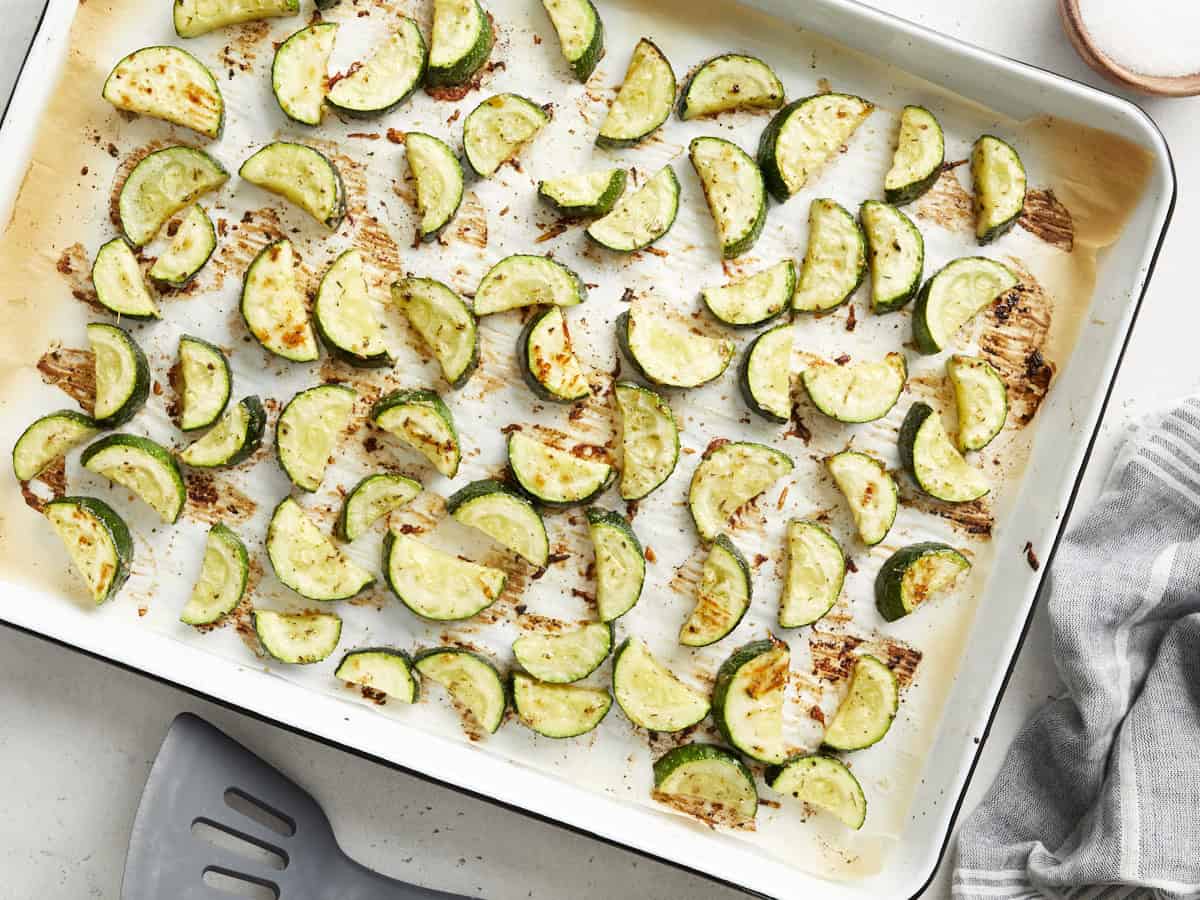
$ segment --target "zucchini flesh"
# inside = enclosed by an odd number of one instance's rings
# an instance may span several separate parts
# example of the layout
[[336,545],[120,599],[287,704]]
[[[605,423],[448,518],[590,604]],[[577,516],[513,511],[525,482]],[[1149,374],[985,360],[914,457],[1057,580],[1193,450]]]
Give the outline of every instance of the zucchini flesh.
[[101,432],[96,422],[90,417],[72,410],[60,410],[41,417],[28,426],[18,439],[12,452],[14,474],[19,481],[27,481],[35,478],[53,462],[75,447],[89,440]]
[[871,104],[859,97],[836,93],[825,93],[795,101],[782,108],[763,132],[758,149],[758,158],[768,190],[782,203],[799,190],[848,140],[873,109]]
[[337,532],[345,541],[354,541],[368,530],[379,519],[411,502],[422,490],[421,484],[415,480],[403,475],[388,473],[378,473],[365,477],[354,486],[346,496],[338,521]]
[[290,241],[283,239],[263,248],[253,261],[245,274],[240,304],[242,316],[250,332],[264,349],[276,355],[294,362],[310,362],[320,357],[317,340],[309,320],[306,298],[299,285],[294,251]]
[[164,523],[173,524],[179,517],[186,499],[186,491],[182,474],[175,460],[165,448],[148,438],[126,434],[111,434],[90,445],[82,454],[81,461],[84,467],[128,489],[156,512]]
[[628,612],[639,600],[645,578],[645,560],[641,545],[627,519],[615,512],[594,507],[587,510],[589,533],[595,556],[596,602],[601,622],[610,622]]
[[701,298],[705,306],[714,317],[725,324],[737,327],[751,327],[769,322],[787,308],[795,291],[796,279],[796,268],[792,259],[786,259],[751,276],[717,287],[703,289]]
[[725,740],[746,756],[759,761],[779,764],[788,757],[783,735],[783,709],[789,676],[790,654],[787,645],[770,638],[747,644],[737,649],[727,658],[718,671],[713,694],[714,719]]
[[946,370],[954,390],[958,417],[958,444],[963,451],[983,449],[1002,430],[1006,420],[1008,404],[1006,387],[998,372],[984,358],[955,355],[947,361]]
[[947,544],[936,542],[922,542],[899,549],[880,567],[874,585],[877,610],[886,621],[894,621],[907,615],[929,600],[952,589],[958,581],[970,568],[970,564],[963,555]]
[[692,743],[671,749],[653,763],[655,794],[670,799],[673,805],[689,813],[696,804],[695,811],[706,821],[719,820],[731,814],[736,825],[753,820],[757,812],[758,798],[753,775],[737,755],[722,747],[710,744]]
[[741,620],[750,606],[752,591],[750,567],[744,556],[726,535],[722,534],[714,542],[702,568],[701,581],[697,588],[695,608],[680,630],[679,641],[686,646],[698,647],[707,646],[727,636]]
[[590,732],[600,724],[611,706],[612,698],[606,690],[569,684],[548,684],[539,682],[525,674],[515,673],[512,678],[512,694],[514,710],[522,724],[541,735],[557,739],[571,738]]
[[465,83],[486,61],[493,46],[493,32],[490,20],[477,0],[433,0],[433,22],[426,80],[430,86],[451,86]]
[[986,495],[991,488],[982,472],[969,464],[951,441],[938,414],[927,403],[915,402],[910,409],[900,429],[899,446],[901,461],[923,491],[938,499],[955,503],[968,502]]
[[614,653],[612,682],[614,695],[623,712],[634,724],[655,732],[677,732],[696,724],[707,716],[710,708],[708,698],[689,687],[656,659],[644,642],[636,638],[628,638]]
[[351,388],[333,384],[317,386],[297,393],[282,410],[276,425],[276,449],[280,465],[291,481],[302,490],[312,492],[319,488],[329,461],[350,418],[357,393]]
[[548,257],[525,254],[515,254],[502,259],[489,269],[480,282],[474,298],[474,313],[479,316],[535,305],[574,306],[586,300],[586,289],[576,273],[562,264]]
[[148,363],[143,352],[128,332],[116,326],[100,323],[92,323],[87,326],[88,341],[95,358],[95,395],[93,415],[98,424],[105,427],[116,427],[130,420],[143,406],[148,395],[150,376]]
[[353,597],[374,583],[375,579],[371,573],[342,554],[334,542],[319,529],[297,502],[289,497],[284,499],[275,509],[267,531],[266,548],[273,569],[280,582],[304,598],[316,601],[335,601]]
[[476,320],[466,303],[458,294],[441,282],[423,278],[407,278],[392,285],[391,293],[393,301],[430,349],[440,366],[444,377],[451,387],[462,387],[478,365],[479,344]]
[[439,473],[452,479],[457,473],[461,458],[461,447],[450,411],[435,392],[424,390],[402,390],[386,395],[377,402],[371,411],[371,419],[375,425],[396,437],[420,453],[430,462]]
[[553,507],[565,507],[589,502],[605,491],[615,476],[615,469],[606,462],[577,456],[570,452],[546,445],[516,430],[509,436],[507,445],[509,468],[521,489],[542,504]]
[[670,320],[666,315],[641,309],[636,306],[618,317],[616,324],[619,344],[627,357],[641,375],[655,384],[682,388],[697,387],[714,380],[724,373],[736,350],[734,341],[723,338],[713,338],[695,333],[683,323]]
[[384,570],[389,586],[406,607],[423,618],[439,621],[461,620],[471,618],[493,604],[503,592],[507,579],[506,573],[499,569],[473,563],[435,549],[411,537],[388,532],[384,545]]
[[924,262],[924,243],[920,232],[908,217],[897,208],[878,201],[868,200],[861,205],[859,214],[870,262],[872,310],[877,313],[889,312],[903,307],[914,297],[919,288]]
[[612,626],[607,623],[593,623],[577,628],[564,627],[562,623],[555,623],[555,630],[525,633],[513,642],[513,653],[518,663],[533,677],[544,683],[572,683],[585,678],[601,665],[612,650]]
[[174,27],[178,36],[184,38],[196,37],[219,28],[265,18],[296,15],[299,11],[299,0],[174,0],[173,13]]
[[867,454],[848,450],[827,458],[826,464],[838,487],[846,500],[861,538],[866,545],[872,546],[881,542],[890,530],[898,509],[898,491],[895,483],[883,464]]
[[670,64],[659,48],[650,40],[642,38],[635,47],[623,81],[596,138],[596,145],[610,148],[628,146],[643,140],[660,127],[669,116],[675,100],[676,80]]
[[494,733],[502,724],[507,704],[506,694],[501,676],[494,665],[483,656],[458,647],[444,647],[424,651],[414,657],[414,664],[421,676],[441,685],[449,694],[456,705],[460,706],[473,720],[490,733]]
[[752,341],[745,352],[739,374],[739,386],[744,399],[751,410],[769,421],[785,424],[790,418],[792,409],[791,382],[791,367],[793,352],[793,329],[790,323],[777,326],[761,334]]
[[613,385],[620,421],[620,434],[622,458],[619,492],[623,500],[636,500],[645,497],[664,483],[674,471],[679,458],[679,442],[678,429],[671,408],[663,398],[653,391],[631,382],[622,381]]
[[790,795],[799,800],[829,813],[855,831],[861,828],[866,816],[866,800],[858,780],[841,761],[829,756],[813,755],[793,758],[780,767],[769,772],[767,778],[769,786],[777,792]]
[[181,49],[169,46],[151,46],[133,52],[120,60],[110,73],[104,85],[102,96],[119,109],[160,119],[191,129],[212,139],[220,136],[224,120],[224,103],[216,80],[212,74],[196,57]]
[[248,396],[229,410],[208,433],[191,444],[180,453],[180,460],[191,467],[218,467],[235,465],[249,458],[260,446],[266,422],[266,413],[258,396]]
[[464,177],[461,165],[452,150],[442,141],[430,135],[418,132],[407,132],[405,136],[406,158],[416,183],[417,204],[421,219],[419,229],[422,240],[431,240],[453,218],[461,203],[464,185]]
[[564,176],[539,182],[538,195],[560,214],[568,217],[603,216],[609,212],[624,192],[627,182],[627,172],[620,168],[613,168],[581,174]]
[[338,81],[329,91],[325,99],[334,108],[348,115],[360,117],[382,115],[400,105],[420,85],[425,73],[427,54],[425,42],[417,25],[411,18],[401,16],[397,29],[373,55],[355,71]]
[[789,523],[786,540],[787,564],[778,617],[780,628],[795,628],[814,623],[826,615],[836,602],[842,591],[846,568],[845,557],[839,544],[823,526],[814,522],[794,520]]
[[355,248],[343,253],[332,263],[320,282],[312,316],[322,340],[338,358],[353,365],[363,367],[390,366],[393,362],[384,339],[384,326],[376,305],[368,294],[361,253]]
[[192,204],[185,212],[167,250],[156,259],[148,274],[154,282],[178,288],[187,284],[208,261],[216,247],[216,233],[212,222],[205,210],[198,204]]
[[115,238],[102,246],[98,251],[91,270],[91,275],[98,301],[107,309],[119,316],[136,320],[158,318],[160,313],[150,293],[146,287],[138,261],[124,239]]
[[336,678],[348,683],[361,686],[403,703],[414,703],[419,692],[417,679],[413,672],[411,660],[405,652],[389,648],[369,648],[346,652],[334,673]]
[[898,684],[895,676],[885,664],[873,656],[863,655],[856,660],[846,696],[826,728],[823,740],[825,746],[844,751],[863,749],[876,743],[886,735],[898,711],[899,699]]
[[847,210],[831,199],[815,199],[810,206],[808,245],[793,298],[793,309],[798,311],[819,312],[831,310],[847,301],[861,283],[866,271],[866,249],[863,234],[857,222]]
[[793,470],[794,464],[790,458],[779,451],[761,444],[746,442],[726,442],[710,450],[695,469],[689,488],[689,509],[701,540],[707,543],[715,540],[740,508],[766,490],[780,478]]
[[974,144],[970,165],[974,189],[974,205],[976,216],[976,236],[981,245],[995,240],[1013,227],[1023,210],[1026,191],[1026,173],[1019,156],[1012,146],[992,135],[982,135]]
[[228,362],[220,348],[199,338],[185,335],[179,339],[179,369],[182,389],[180,393],[181,410],[179,423],[181,430],[188,431],[206,427],[216,422],[228,403],[230,397],[232,377]]
[[338,27],[336,23],[318,22],[293,34],[283,42],[275,52],[272,67],[272,89],[277,103],[288,118],[305,125],[317,125],[321,123],[328,82],[327,73]]
[[115,595],[128,578],[133,556],[132,538],[124,521],[107,503],[95,498],[69,496],[55,499],[46,504],[43,513],[63,543],[75,569],[86,585],[94,602],[99,604]]
[[737,110],[777,109],[783,105],[785,94],[783,85],[773,70],[764,62],[756,57],[730,53],[712,58],[697,69],[683,90],[679,110],[680,118],[685,120]]
[[549,121],[549,115],[539,106],[528,99],[512,93],[501,93],[481,102],[464,120],[463,143],[466,160],[475,173],[484,178],[492,177],[502,164],[514,158],[526,144],[534,138]]
[[720,138],[703,137],[694,139],[689,146],[689,156],[700,180],[709,209],[714,221],[723,258],[733,258],[749,251],[760,235],[766,220],[766,192],[761,172],[753,159],[734,143]]
[[928,279],[918,295],[913,316],[913,336],[917,349],[923,354],[934,354],[944,349],[960,328],[1018,283],[1016,275],[1005,265],[986,257],[962,257],[949,263]]
[[149,153],[133,168],[119,192],[118,211],[122,233],[134,248],[140,247],[153,239],[166,221],[192,203],[201,195],[218,188],[228,180],[228,174],[221,164],[202,150],[185,146],[171,146]]
[[484,479],[467,485],[448,497],[447,510],[459,523],[478,530],[540,569],[548,564],[549,543],[543,519],[529,502],[500,482]]
[[580,82],[586,82],[594,70],[604,52],[604,29],[597,10],[592,0],[542,0],[559,40],[563,56],[570,65],[575,76]]
[[678,211],[680,186],[673,169],[667,164],[635,191],[624,193],[608,214],[590,224],[585,232],[589,237],[606,248],[619,252],[631,252],[648,247],[668,232],[675,220]]
[[260,148],[242,164],[238,174],[247,181],[284,198],[332,230],[336,230],[345,215],[345,198],[341,175],[332,161],[322,153],[305,145],[291,142],[277,141]]
[[235,533],[222,523],[216,523],[209,531],[199,575],[189,599],[181,611],[180,622],[191,625],[212,624],[237,607],[245,593],[248,579],[249,559],[245,546]]
[[907,380],[907,363],[902,353],[891,352],[880,361],[864,361],[842,365],[819,360],[813,362],[803,371],[802,380],[813,404],[824,414],[840,422],[859,423],[874,421],[886,415],[897,402]]
[[902,109],[897,145],[890,168],[884,182],[885,198],[888,203],[899,205],[911,202],[927,191],[938,180],[944,160],[944,135],[936,117],[923,107],[908,105]]
[[518,343],[518,358],[525,381],[539,398],[553,402],[572,403],[590,396],[591,390],[582,367],[573,351],[570,336],[564,316],[558,307],[552,306],[536,314],[527,324],[521,333]]
[[332,653],[340,639],[342,621],[336,614],[324,613],[287,614],[268,610],[254,610],[253,619],[255,630],[263,649],[277,661],[289,664],[312,664],[322,661]]

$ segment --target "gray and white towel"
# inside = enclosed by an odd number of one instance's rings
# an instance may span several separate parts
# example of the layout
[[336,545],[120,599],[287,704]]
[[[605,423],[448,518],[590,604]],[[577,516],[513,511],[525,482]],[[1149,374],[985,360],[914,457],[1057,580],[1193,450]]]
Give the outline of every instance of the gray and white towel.
[[1193,398],[1134,427],[1093,510],[1064,537],[1043,594],[1052,627],[1055,660],[1067,694],[1038,711],[1014,741],[993,786],[960,831],[952,889],[954,897],[975,900],[1024,897],[1200,897],[1200,398]]

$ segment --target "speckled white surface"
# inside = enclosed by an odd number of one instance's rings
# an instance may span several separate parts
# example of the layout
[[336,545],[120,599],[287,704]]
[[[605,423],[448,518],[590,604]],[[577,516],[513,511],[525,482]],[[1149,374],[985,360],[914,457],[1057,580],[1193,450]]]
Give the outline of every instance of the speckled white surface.
[[[307,786],[326,808],[346,849],[362,862],[394,876],[465,894],[495,899],[641,897],[654,900],[734,898],[737,892],[318,745],[31,637],[0,629],[0,768],[5,774],[6,815],[0,821],[0,871],[5,875],[0,897],[118,898],[128,832],[141,787],[165,729],[175,714],[188,709],[208,718]],[[1080,502],[1092,497],[1125,423],[1140,410],[1198,388],[1200,370],[1178,363],[1191,358],[1193,303],[1185,268],[1189,241],[1200,233],[1200,206],[1194,207],[1183,196],[1119,378]],[[947,5],[931,0],[875,0],[873,5],[1016,58],[1103,86],[1074,55],[1060,32],[1054,5],[1043,0],[1012,0],[1002,16],[986,5]],[[1045,619],[1038,613],[965,804],[969,809],[986,787],[1012,734],[1032,709],[1057,688]],[[1194,113],[1200,100],[1145,102],[1171,143],[1182,186],[1200,176],[1200,126]],[[0,57],[0,97],[6,97],[41,9],[41,0],[3,0],[6,27]],[[927,896],[949,896],[949,872],[943,866]]]

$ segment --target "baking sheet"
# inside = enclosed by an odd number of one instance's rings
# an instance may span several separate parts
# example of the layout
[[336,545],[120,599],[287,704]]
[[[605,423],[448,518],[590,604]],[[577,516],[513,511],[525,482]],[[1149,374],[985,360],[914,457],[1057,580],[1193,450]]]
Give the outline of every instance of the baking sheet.
[[[510,252],[546,250],[577,268],[592,288],[588,304],[567,312],[578,350],[593,370],[599,397],[575,416],[533,403],[511,364],[519,314],[485,319],[483,370],[451,399],[468,451],[458,483],[497,472],[503,464],[501,424],[559,429],[571,443],[612,444],[612,409],[605,389],[618,362],[611,327],[629,289],[638,303],[662,304],[688,317],[697,309],[696,288],[804,251],[808,199],[829,195],[851,208],[875,193],[888,163],[898,107],[910,101],[934,108],[947,130],[947,160],[963,159],[976,133],[994,130],[1020,147],[1034,186],[1051,187],[1074,216],[1075,250],[1063,252],[1059,209],[1052,204],[986,252],[1018,260],[1030,276],[1017,321],[983,317],[961,350],[984,343],[1017,366],[1039,347],[1050,363],[1066,359],[1091,292],[1096,248],[1115,240],[1149,170],[1149,156],[1125,142],[1055,121],[1012,122],[786,24],[731,7],[697,17],[680,4],[604,7],[611,50],[587,88],[569,81],[552,33],[537,5],[495,3],[500,38],[483,88],[452,104],[422,95],[378,123],[328,121],[318,134],[344,171],[351,194],[352,222],[334,236],[236,177],[209,205],[226,224],[217,258],[189,293],[163,299],[164,322],[135,327],[162,389],[130,427],[170,444],[183,442],[166,417],[172,394],[167,377],[179,333],[199,333],[233,350],[236,394],[256,392],[284,403],[294,391],[330,377],[354,382],[366,399],[383,387],[438,383],[437,373],[399,317],[390,318],[399,362],[392,373],[365,374],[334,365],[286,366],[246,342],[235,307],[241,273],[258,248],[277,233],[289,235],[304,259],[312,284],[335,254],[355,243],[370,255],[377,294],[401,271],[438,277],[469,293],[489,265]],[[633,524],[655,556],[642,601],[618,629],[642,637],[688,681],[703,687],[730,648],[773,627],[783,527],[790,516],[825,513],[857,566],[834,618],[792,636],[794,681],[788,731],[798,746],[811,746],[820,733],[812,708],[834,709],[844,686],[847,653],[871,648],[913,675],[897,725],[882,745],[852,757],[871,804],[867,827],[857,836],[793,806],[761,809],[756,833],[714,834],[713,840],[741,840],[792,865],[833,876],[875,872],[902,829],[968,624],[991,571],[991,543],[966,531],[1006,517],[1035,426],[1006,433],[984,457],[998,484],[990,508],[951,522],[924,505],[906,504],[886,545],[866,551],[818,461],[850,441],[895,463],[895,429],[912,399],[934,399],[952,419],[941,385],[941,362],[910,354],[911,389],[887,420],[863,426],[832,426],[801,401],[803,428],[778,429],[748,420],[730,373],[716,385],[670,397],[684,428],[685,454],[671,482],[639,507]],[[66,70],[50,108],[0,253],[7,284],[3,317],[0,429],[12,440],[34,415],[64,403],[33,367],[52,340],[83,348],[90,254],[114,232],[106,216],[113,181],[157,141],[195,139],[162,123],[122,118],[97,98],[110,63],[138,45],[174,41],[166,15],[150,22],[136,3],[90,1],[80,8]],[[860,93],[881,104],[841,156],[809,189],[773,211],[753,256],[721,266],[706,207],[684,153],[696,133],[722,134],[751,149],[767,117],[741,114],[714,122],[671,123],[648,145],[610,156],[589,146],[633,43],[642,33],[656,38],[682,77],[686,67],[722,49],[750,49],[775,64],[792,98],[827,87]],[[346,622],[342,648],[384,641],[410,647],[451,639],[486,648],[502,660],[527,613],[574,619],[588,616],[589,550],[579,514],[549,516],[551,538],[568,557],[539,578],[443,516],[438,498],[453,489],[394,443],[368,454],[362,429],[350,436],[321,493],[302,502],[329,525],[338,508],[337,488],[386,463],[420,476],[430,490],[391,525],[425,530],[428,540],[510,570],[512,588],[484,625],[422,626],[379,587],[365,602],[338,605]],[[71,491],[111,498],[137,533],[138,566],[119,600],[89,614],[155,630],[242,664],[251,659],[242,628],[228,627],[200,636],[175,621],[199,563],[205,520],[220,514],[260,550],[267,515],[289,487],[264,450],[255,466],[193,482],[186,522],[166,531],[145,510],[71,462],[67,472]],[[686,651],[674,642],[701,559],[682,500],[698,453],[716,436],[773,442],[796,460],[798,469],[742,518],[734,539],[756,564],[756,604],[735,633],[712,649]],[[509,88],[554,105],[554,122],[513,168],[474,186],[443,246],[411,247],[415,221],[402,147],[388,140],[388,128],[428,130],[458,145],[462,116],[487,94]],[[579,227],[562,230],[532,197],[536,179],[606,163],[611,157],[647,175],[672,159],[683,186],[680,218],[656,250],[625,261],[586,247]],[[634,803],[649,804],[649,759],[670,744],[638,732],[615,711],[593,736],[570,742],[548,742],[511,723],[477,747]],[[267,77],[272,45],[303,23],[295,19],[250,25],[186,43],[222,78],[229,115],[226,134],[209,149],[232,170],[256,147],[277,136],[307,137],[275,109]],[[936,536],[970,552],[977,566],[961,594],[905,622],[883,626],[869,598],[875,568],[897,545]],[[5,575],[84,602],[47,527],[22,508],[14,484],[5,480],[0,535]],[[798,354],[879,356],[908,339],[908,315],[873,318],[858,295],[852,332],[846,310],[796,323]],[[959,168],[915,209],[927,243],[928,271],[974,248]],[[383,33],[398,6],[364,3],[341,6],[328,17],[344,23],[333,68],[343,68]],[[392,703],[378,711],[441,735],[462,738],[457,717],[434,691],[431,701],[410,709]],[[282,677],[363,703],[332,681],[333,659],[305,670],[266,666]],[[254,604],[276,608],[304,607],[269,575],[258,552]],[[377,568],[379,535],[352,548],[359,562]],[[428,9],[408,9],[427,30]]]

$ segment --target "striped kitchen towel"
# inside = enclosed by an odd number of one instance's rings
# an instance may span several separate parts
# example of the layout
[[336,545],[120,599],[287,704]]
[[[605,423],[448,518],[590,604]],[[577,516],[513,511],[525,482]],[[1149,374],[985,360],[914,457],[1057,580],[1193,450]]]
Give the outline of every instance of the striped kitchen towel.
[[1055,660],[1067,694],[1038,711],[1014,741],[991,789],[960,831],[952,891],[955,898],[1078,897],[1200,897],[1200,398],[1192,398],[1133,427],[1095,507],[1064,537],[1041,599],[1048,604]]

